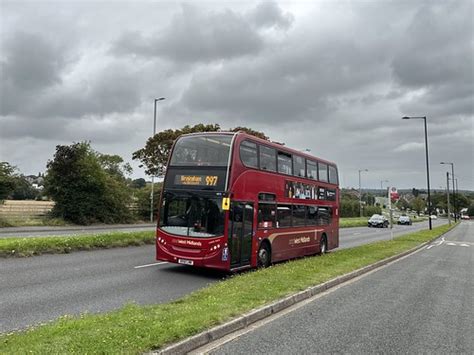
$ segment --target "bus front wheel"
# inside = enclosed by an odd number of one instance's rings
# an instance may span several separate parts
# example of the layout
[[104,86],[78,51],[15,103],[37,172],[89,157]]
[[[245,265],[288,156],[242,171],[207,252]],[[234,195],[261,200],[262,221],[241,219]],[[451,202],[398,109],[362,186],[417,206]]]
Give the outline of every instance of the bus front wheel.
[[257,258],[258,267],[262,267],[266,268],[270,265],[271,257],[270,247],[269,247],[267,242],[263,242],[260,246],[258,251]]
[[321,238],[320,245],[320,254],[322,255],[326,253],[327,253],[327,239],[325,235],[324,234]]

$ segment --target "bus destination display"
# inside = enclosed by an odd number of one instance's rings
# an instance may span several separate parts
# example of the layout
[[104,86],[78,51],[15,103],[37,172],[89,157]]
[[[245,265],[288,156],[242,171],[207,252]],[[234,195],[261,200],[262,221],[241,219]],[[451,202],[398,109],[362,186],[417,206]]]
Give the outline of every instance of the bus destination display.
[[176,174],[174,183],[177,185],[181,185],[202,186],[216,186],[218,181],[218,176],[212,175],[177,175]]

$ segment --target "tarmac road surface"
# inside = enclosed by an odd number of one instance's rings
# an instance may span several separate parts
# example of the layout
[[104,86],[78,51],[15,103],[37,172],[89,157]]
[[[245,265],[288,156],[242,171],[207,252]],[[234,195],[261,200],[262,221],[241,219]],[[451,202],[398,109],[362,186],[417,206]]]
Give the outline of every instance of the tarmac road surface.
[[[225,277],[224,274],[208,270],[197,270],[178,265],[156,262],[154,245],[147,246],[76,252],[70,254],[46,255],[28,258],[18,258],[0,259],[0,332],[5,332],[54,319],[65,314],[79,314],[85,312],[104,312],[119,308],[128,302],[135,302],[139,304],[153,304],[167,302],[181,297],[193,291]],[[341,229],[340,246],[342,248],[363,244],[382,239],[390,239],[389,229],[360,227]],[[393,233],[397,235],[419,229],[427,228],[427,221],[408,226],[396,226]],[[447,222],[437,220],[439,224]]]
[[255,326],[253,330],[230,336],[225,343],[223,340],[199,349],[194,353],[229,354],[274,354],[347,353],[362,354],[373,353],[432,354],[473,354],[474,348],[474,222],[465,222],[445,235],[443,239],[436,241],[414,254],[328,292],[301,306],[295,306],[293,310],[283,315],[276,315],[273,320],[268,319]]

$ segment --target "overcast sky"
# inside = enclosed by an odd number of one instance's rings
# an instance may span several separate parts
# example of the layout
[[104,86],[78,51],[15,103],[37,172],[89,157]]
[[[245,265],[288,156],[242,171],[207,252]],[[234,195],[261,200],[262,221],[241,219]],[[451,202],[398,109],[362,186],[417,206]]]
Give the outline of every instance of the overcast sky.
[[[89,1],[0,1],[1,82],[0,93],[0,160],[16,165],[24,175],[43,172],[57,145],[87,140],[100,152],[119,155],[131,162],[131,153],[143,146],[153,130],[153,98],[166,97],[158,106],[158,130],[200,123],[218,123],[224,128],[244,126],[263,131],[272,139],[298,149],[311,149],[312,154],[338,163],[342,187],[358,187],[358,169],[369,169],[362,174],[362,187],[379,188],[383,179],[400,188],[426,187],[426,176],[423,120],[401,121],[402,115],[427,116],[432,189],[444,188],[446,167],[440,161],[454,162],[460,189],[474,190],[474,1],[337,1],[233,2]],[[146,177],[135,161],[133,177]]]

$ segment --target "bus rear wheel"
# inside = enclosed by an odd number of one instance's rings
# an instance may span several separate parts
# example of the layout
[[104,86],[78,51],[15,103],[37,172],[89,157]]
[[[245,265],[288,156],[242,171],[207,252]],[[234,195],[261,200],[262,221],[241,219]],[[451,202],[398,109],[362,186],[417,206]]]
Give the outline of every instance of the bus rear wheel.
[[260,245],[257,255],[257,263],[258,267],[262,267],[265,268],[269,266],[270,264],[271,258],[271,254],[270,249],[268,245],[268,243],[264,242]]

